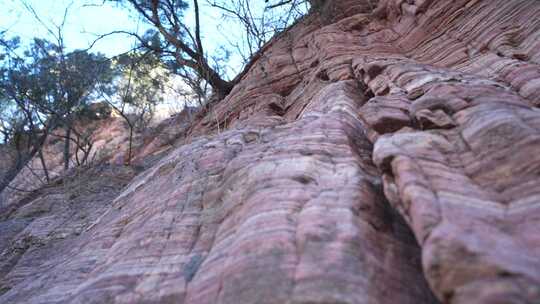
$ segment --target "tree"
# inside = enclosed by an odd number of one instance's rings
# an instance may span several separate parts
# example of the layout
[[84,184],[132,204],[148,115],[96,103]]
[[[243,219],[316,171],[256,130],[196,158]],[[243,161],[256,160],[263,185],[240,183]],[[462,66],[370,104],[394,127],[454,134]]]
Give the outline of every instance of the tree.
[[[75,115],[86,107],[95,97],[98,83],[109,80],[111,76],[109,60],[100,54],[93,54],[86,51],[78,50],[66,53],[64,46],[53,43],[40,39],[36,39],[30,50],[26,52],[28,59],[28,70],[33,72],[33,76],[36,80],[36,86],[25,95],[34,106],[38,107],[41,114],[55,121],[65,129],[64,142],[64,168],[69,169],[71,144],[73,140],[76,144],[76,153],[81,148],[86,156],[91,148],[90,136],[82,134],[73,128]],[[72,139],[72,132],[76,138]]]
[[51,124],[43,121],[43,117],[32,100],[39,99],[43,91],[32,69],[22,57],[18,55],[19,41],[18,37],[10,39],[1,39],[0,44],[0,105],[1,113],[0,117],[5,151],[11,155],[0,182],[0,192],[8,186],[11,181],[35,155],[39,153],[46,179],[50,178],[42,154],[42,147],[47,137]]
[[0,103],[2,110],[0,121],[4,141],[15,154],[12,167],[8,169],[0,186],[0,191],[6,187],[9,183],[36,154],[40,158],[46,181],[50,178],[43,154],[42,148],[48,136],[52,135],[57,136],[57,132],[51,132],[60,127],[64,128],[64,168],[69,168],[71,142],[75,144],[77,164],[82,163],[78,158],[78,150],[84,151],[83,164],[90,152],[92,145],[89,134],[81,133],[74,128],[74,117],[93,100],[100,81],[105,81],[111,77],[109,61],[101,55],[78,50],[66,53],[62,47],[42,39],[35,39],[29,48],[23,52],[20,48],[17,38],[2,44],[0,75]]
[[[69,169],[70,153],[70,146],[72,141],[76,143],[75,157],[80,148],[87,155],[91,148],[90,136],[78,133],[73,127],[74,114],[84,109],[93,98],[98,83],[111,76],[110,71],[110,61],[101,54],[94,54],[86,50],[77,50],[68,52],[64,40],[64,29],[73,2],[66,7],[60,23],[50,25],[43,21],[31,5],[23,0],[22,3],[28,12],[32,14],[35,20],[45,28],[53,42],[43,39],[35,39],[30,49],[26,54],[30,61],[30,68],[38,79],[41,88],[35,90],[43,94],[46,98],[33,100],[43,114],[60,122],[65,130],[64,141],[64,170]],[[74,132],[76,139],[71,138]]]
[[143,127],[147,125],[152,118],[155,106],[163,101],[164,93],[164,84],[168,82],[169,74],[157,55],[150,52],[131,52],[133,53],[123,54],[114,60],[113,69],[114,78],[110,82],[101,83],[100,96],[107,103],[123,118],[129,128],[129,136],[128,155],[125,163],[130,164],[132,159],[133,141],[134,130],[139,127]]
[[[129,3],[141,17],[151,25],[156,30],[143,37],[130,33],[138,38],[142,45],[172,59],[168,64],[178,75],[185,79],[186,84],[198,95],[206,93],[206,86],[211,86],[211,91],[218,100],[224,98],[240,80],[249,69],[251,63],[261,54],[257,53],[269,39],[290,25],[307,11],[308,5],[319,1],[313,0],[286,0],[268,3],[267,8],[261,13],[254,14],[253,6],[264,7],[263,1],[234,0],[228,1],[215,0],[213,1],[205,0],[209,6],[201,7],[198,0],[194,0],[189,2],[180,0],[109,0],[124,3]],[[245,33],[241,41],[230,42],[234,49],[241,53],[246,67],[231,81],[225,79],[224,74],[220,68],[222,61],[228,57],[230,53],[228,49],[220,56],[210,56],[206,50],[201,39],[202,25],[200,19],[200,9],[212,8],[218,8],[224,11],[228,17],[233,17],[244,27]],[[194,18],[193,24],[187,24],[184,17],[184,13],[190,4]],[[154,37],[149,40],[149,36]]]
[[217,67],[212,65],[210,59],[204,48],[201,37],[201,30],[199,4],[197,0],[193,0],[193,5],[195,24],[191,27],[186,24],[183,19],[184,15],[184,11],[188,8],[188,2],[181,0],[119,0],[122,2],[127,2],[149,23],[155,28],[164,42],[157,45],[151,45],[141,37],[139,38],[143,44],[160,53],[172,57],[177,66],[177,70],[189,69],[194,74],[188,73],[179,75],[191,77],[195,75],[200,78],[205,80],[212,88],[213,92],[221,99],[230,92],[236,82],[225,80]]
[[207,0],[209,5],[222,11],[222,18],[229,23],[231,22],[240,28],[242,32],[240,39],[228,39],[229,43],[236,52],[242,57],[244,65],[246,65],[255,58],[258,53],[268,41],[292,25],[297,20],[303,16],[309,9],[309,2],[304,0],[297,0],[283,1],[276,3],[265,1],[265,5],[261,5],[261,1],[239,0]]

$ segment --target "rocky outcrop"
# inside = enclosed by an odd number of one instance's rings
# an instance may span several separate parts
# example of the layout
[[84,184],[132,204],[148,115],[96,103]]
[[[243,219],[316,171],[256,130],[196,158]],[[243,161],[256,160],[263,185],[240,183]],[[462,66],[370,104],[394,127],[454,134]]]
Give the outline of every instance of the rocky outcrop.
[[[108,105],[103,103],[94,103],[77,115],[71,137],[70,154],[70,168],[99,166],[103,164],[124,165],[128,163],[129,139],[129,127],[124,118]],[[43,149],[43,163],[37,154],[24,166],[4,191],[0,191],[0,207],[6,207],[22,199],[29,193],[42,187],[47,184],[47,174],[50,180],[64,175],[64,158],[63,154],[65,134],[65,129],[59,128],[52,131],[48,136]],[[184,135],[192,120],[193,108],[187,108],[166,119],[153,119],[144,130],[137,126],[133,128],[132,158],[129,163],[135,167],[149,167],[158,160],[178,142]],[[16,151],[0,146],[0,178],[14,167]],[[47,170],[42,169],[44,163]]]
[[[153,303],[531,303],[540,302],[540,137],[540,2],[490,0],[334,1],[323,10],[312,13],[272,42],[229,96],[199,115],[179,145],[152,167],[140,174],[77,235],[67,249],[33,263],[7,262],[0,273],[0,302]],[[22,221],[36,222],[35,218],[15,210],[6,217],[3,258],[22,239]],[[31,229],[24,236],[32,241],[40,229]]]

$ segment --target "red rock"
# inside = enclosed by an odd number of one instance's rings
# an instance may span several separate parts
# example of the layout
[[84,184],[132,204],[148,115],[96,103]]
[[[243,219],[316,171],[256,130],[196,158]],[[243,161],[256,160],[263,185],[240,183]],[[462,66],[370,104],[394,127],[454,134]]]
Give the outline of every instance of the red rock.
[[[110,204],[103,204],[98,217],[89,221],[54,219],[74,209],[71,205],[56,203],[52,209],[38,212],[32,206],[49,198],[40,195],[23,202],[0,223],[3,264],[0,268],[0,302],[131,303],[135,302],[198,303],[540,303],[540,152],[539,69],[540,1],[442,1],[379,1],[377,9],[369,15],[369,1],[333,0],[334,9],[304,19],[265,49],[265,59],[257,61],[228,97],[212,106],[205,116],[196,119],[179,146],[134,179]],[[61,241],[44,237],[43,233],[65,238]]]

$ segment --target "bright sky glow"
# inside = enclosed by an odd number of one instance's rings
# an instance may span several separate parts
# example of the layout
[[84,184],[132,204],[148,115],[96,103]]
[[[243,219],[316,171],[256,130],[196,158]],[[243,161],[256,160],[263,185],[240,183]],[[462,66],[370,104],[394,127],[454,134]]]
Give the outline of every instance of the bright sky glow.
[[[63,32],[65,46],[70,50],[85,49],[100,35],[119,30],[141,34],[152,27],[141,20],[135,11],[128,9],[130,5],[120,5],[101,0],[0,0],[0,32],[4,32],[5,37],[9,38],[17,36],[21,38],[23,47],[29,45],[34,37],[55,41],[54,37],[46,29],[55,29],[62,21],[67,7],[68,13]],[[238,23],[222,19],[223,13],[220,9],[210,7],[205,0],[200,0],[201,11],[201,31],[203,42],[207,55],[215,54],[222,47],[230,47],[230,42],[236,42],[242,39],[243,30]],[[109,57],[129,51],[136,45],[136,39],[128,35],[116,34],[99,40],[90,51],[102,53]],[[225,77],[231,79],[241,71],[242,65],[242,58],[239,53],[231,52],[231,57],[226,65]],[[254,0],[250,3],[255,15],[263,13],[265,6],[265,0]],[[189,26],[195,24],[193,11],[190,7],[186,12],[185,23]],[[36,13],[46,26],[40,23],[26,7],[25,3],[32,7]],[[166,104],[178,104],[176,98],[172,95],[167,98]],[[179,79],[173,79],[171,85],[175,87],[183,85]]]
[[[41,19],[46,23],[48,27],[53,29],[62,22],[65,9],[69,7],[68,17],[64,28],[65,44],[69,49],[85,49],[95,40],[98,35],[120,30],[142,33],[151,27],[138,19],[137,13],[111,3],[97,0],[23,0],[32,6]],[[7,37],[20,36],[24,44],[30,43],[34,37],[44,38],[54,40],[44,27],[34,17],[25,7],[22,0],[0,0],[2,7],[0,11],[0,31],[6,31]],[[231,40],[240,39],[241,31],[235,23],[226,22],[221,18],[222,12],[216,9],[208,7],[202,2],[201,15],[202,33],[205,46],[208,51],[212,52],[227,44],[227,39]],[[103,39],[94,45],[91,51],[104,53],[108,56],[113,56],[127,51],[133,47],[135,40],[131,37],[124,35],[118,34]],[[230,77],[237,73],[241,67],[241,57],[233,55],[230,59],[228,75]],[[187,24],[194,24],[193,11],[187,10],[185,20]],[[256,6],[261,10],[264,6],[264,0],[258,0],[261,4]]]
[[[91,1],[74,1],[70,8],[64,31],[66,45],[71,49],[87,48],[97,35],[120,29],[129,31],[136,30],[138,25],[136,19],[130,17],[129,11],[109,4],[105,4],[101,6],[87,6]],[[7,0],[0,12],[0,30],[7,30],[7,36],[20,36],[24,42],[30,42],[33,37],[38,37],[52,39],[45,28],[25,8],[20,0]],[[52,28],[61,23],[65,10],[72,1],[62,0],[27,0],[26,2],[31,5],[43,21]],[[129,50],[133,42],[126,37],[115,36],[101,40],[92,50],[96,52],[101,52],[111,56]]]

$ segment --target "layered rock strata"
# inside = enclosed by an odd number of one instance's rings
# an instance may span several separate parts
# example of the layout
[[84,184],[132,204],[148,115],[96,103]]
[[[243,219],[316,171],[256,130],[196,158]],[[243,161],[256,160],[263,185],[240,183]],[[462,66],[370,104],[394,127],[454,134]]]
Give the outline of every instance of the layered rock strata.
[[[322,11],[310,14],[267,46],[246,75],[227,98],[215,104],[193,124],[180,146],[138,177],[63,251],[40,265],[24,268],[16,262],[0,278],[0,302],[156,303],[540,303],[540,117],[540,1],[461,0],[333,1]],[[9,249],[20,233],[1,240]],[[6,221],[28,218],[14,212]]]

